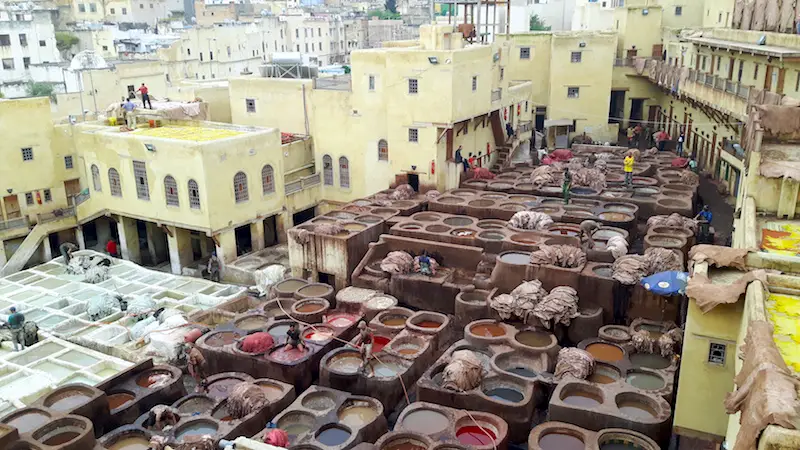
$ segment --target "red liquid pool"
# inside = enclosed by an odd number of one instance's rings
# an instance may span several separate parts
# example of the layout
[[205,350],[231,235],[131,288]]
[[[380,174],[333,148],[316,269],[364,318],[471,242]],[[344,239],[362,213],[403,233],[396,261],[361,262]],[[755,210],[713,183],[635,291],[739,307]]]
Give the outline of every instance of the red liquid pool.
[[496,439],[496,436],[492,430],[484,427],[482,428],[474,425],[462,427],[456,431],[458,441],[466,445],[478,445],[482,446],[487,445],[492,445]]
[[282,346],[274,351],[270,354],[272,358],[279,362],[290,362],[295,361],[301,358],[307,354],[307,350],[301,350],[295,347],[288,350],[286,346]]
[[375,353],[379,352],[389,343],[390,339],[386,337],[382,336],[374,336],[373,341],[373,347],[372,352]]

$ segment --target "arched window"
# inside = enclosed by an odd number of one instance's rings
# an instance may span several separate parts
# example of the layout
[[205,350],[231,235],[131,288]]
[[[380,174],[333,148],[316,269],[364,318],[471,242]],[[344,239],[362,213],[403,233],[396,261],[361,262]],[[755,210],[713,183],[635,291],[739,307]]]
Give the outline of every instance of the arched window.
[[108,172],[108,176],[110,188],[110,192],[112,196],[122,197],[121,185],[120,178],[118,171],[114,168],[110,168]]
[[198,185],[196,181],[191,178],[188,182],[188,190],[190,205],[191,208],[196,209],[200,209],[200,202],[199,189]]
[[274,171],[271,165],[265,165],[262,169],[261,175],[262,179],[262,191],[264,195],[276,192],[275,191],[274,180]]
[[243,172],[238,172],[234,177],[233,182],[234,180],[235,202],[237,203],[244,202],[249,200],[248,188],[247,183],[247,175]]
[[94,191],[101,192],[102,188],[100,178],[99,170],[97,166],[93,164],[91,167],[91,171],[93,184]]
[[167,206],[179,206],[179,201],[177,185],[175,179],[169,175],[164,178],[164,183],[166,202]]
[[339,158],[340,182],[340,187],[345,188],[349,188],[349,163],[347,158],[343,156]]
[[388,161],[388,144],[386,140],[382,139],[378,141],[378,160],[381,161]]
[[332,158],[328,155],[324,155],[323,160],[323,181],[324,185],[328,185],[333,186],[334,182],[333,181],[333,175]]

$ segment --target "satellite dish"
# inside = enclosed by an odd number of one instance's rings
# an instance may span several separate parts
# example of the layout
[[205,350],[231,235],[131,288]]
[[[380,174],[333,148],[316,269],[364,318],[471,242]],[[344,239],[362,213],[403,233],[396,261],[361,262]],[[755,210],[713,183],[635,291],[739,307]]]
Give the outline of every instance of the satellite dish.
[[95,52],[90,50],[86,50],[80,52],[73,57],[70,63],[69,68],[70,71],[76,71],[96,69],[107,69],[109,67],[104,58]]

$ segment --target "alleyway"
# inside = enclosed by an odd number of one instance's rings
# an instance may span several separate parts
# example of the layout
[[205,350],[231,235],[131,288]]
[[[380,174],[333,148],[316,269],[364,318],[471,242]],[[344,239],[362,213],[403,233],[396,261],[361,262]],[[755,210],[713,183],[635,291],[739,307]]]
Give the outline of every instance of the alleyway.
[[716,184],[710,179],[706,177],[701,177],[698,192],[702,203],[709,205],[713,215],[713,224],[716,234],[715,239],[717,245],[727,245],[733,229],[733,222],[734,206],[732,206],[727,197],[719,194]]

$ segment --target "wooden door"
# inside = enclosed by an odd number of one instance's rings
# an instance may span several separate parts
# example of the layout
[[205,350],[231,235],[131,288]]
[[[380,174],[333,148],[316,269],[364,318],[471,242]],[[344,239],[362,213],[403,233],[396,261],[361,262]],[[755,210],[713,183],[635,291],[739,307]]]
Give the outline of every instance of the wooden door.
[[656,60],[662,60],[663,58],[663,45],[661,44],[657,44],[652,46],[652,58]]
[[712,54],[711,59],[711,64],[708,73],[712,75],[715,73],[715,60],[716,56]]
[[778,73],[776,90],[775,92],[780,95],[782,95],[784,91],[784,86],[786,71],[786,69],[780,68],[779,70],[778,68]]
[[74,202],[73,197],[80,194],[80,179],[73,179],[64,181],[65,192],[69,206],[73,206]]
[[648,116],[648,123],[651,124],[656,123],[659,110],[660,107],[657,105],[651,105],[650,107],[649,105]]
[[733,73],[735,62],[735,58],[731,57],[729,60],[728,73],[728,78],[729,80],[733,80]]
[[21,217],[19,203],[17,195],[11,195],[3,197],[3,202],[6,214],[6,220],[9,220]]
[[766,91],[770,91],[772,87],[772,80],[773,66],[767,64],[766,69],[764,87],[765,92]]

